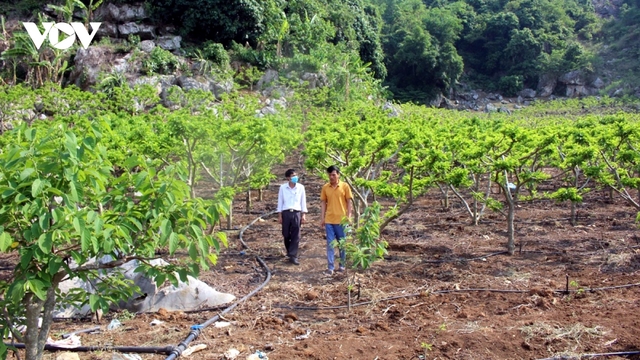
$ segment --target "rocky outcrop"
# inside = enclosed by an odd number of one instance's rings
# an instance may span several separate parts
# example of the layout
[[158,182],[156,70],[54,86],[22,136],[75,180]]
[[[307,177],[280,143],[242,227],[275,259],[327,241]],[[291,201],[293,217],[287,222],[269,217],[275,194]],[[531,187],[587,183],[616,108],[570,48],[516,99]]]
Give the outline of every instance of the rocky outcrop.
[[539,79],[537,87],[538,96],[543,97],[548,97],[553,94],[553,92],[557,84],[557,77],[551,74],[543,74]]
[[109,67],[109,61],[112,56],[111,51],[109,48],[98,46],[91,46],[86,49],[80,47],[75,55],[74,62],[75,64],[69,78],[69,83],[73,84],[84,90],[86,90],[95,85],[96,85],[100,71],[107,71]]
[[173,51],[181,48],[181,37],[174,35],[176,30],[173,26],[151,24],[148,21],[150,17],[143,3],[133,5],[127,4],[117,5],[113,3],[109,3],[98,8],[94,14],[94,21],[98,21],[102,22],[96,36],[97,38],[104,37],[127,39],[132,35],[140,38],[140,40],[155,40],[155,44],[166,50]]
[[101,6],[94,12],[94,21],[121,23],[133,21],[140,21],[148,19],[149,15],[143,3],[137,4],[127,4],[117,5],[113,3],[109,3]]
[[307,72],[302,74],[300,78],[301,82],[308,82],[308,88],[313,89],[326,86],[328,85],[328,80],[326,74],[322,73],[313,73]]
[[156,39],[156,45],[164,49],[169,51],[173,51],[181,48],[181,40],[182,40],[181,36],[177,36],[167,35],[168,36],[163,36]]
[[134,35],[139,36],[141,40],[148,40],[155,39],[156,37],[155,29],[156,27],[152,25],[140,24],[135,23],[137,22],[128,22],[117,26],[119,35],[124,38],[128,38],[130,35]]
[[595,11],[599,16],[606,18],[613,17],[617,17],[619,13],[620,8],[623,4],[625,0],[591,0]]
[[261,90],[265,89],[276,81],[278,80],[279,76],[278,71],[277,71],[273,69],[267,69],[260,79],[258,81],[257,85],[257,89]]
[[519,97],[531,99],[536,97],[536,91],[532,89],[527,88],[522,90],[517,94]]

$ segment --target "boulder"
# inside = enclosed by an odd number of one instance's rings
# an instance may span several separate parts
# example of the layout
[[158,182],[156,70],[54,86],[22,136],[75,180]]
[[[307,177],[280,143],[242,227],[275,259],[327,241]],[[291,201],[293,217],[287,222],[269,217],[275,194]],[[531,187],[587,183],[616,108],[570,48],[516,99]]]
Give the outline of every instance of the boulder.
[[200,77],[197,78],[184,76],[181,76],[177,78],[176,84],[184,90],[187,91],[198,89],[206,91],[210,91],[210,82],[206,78]]
[[119,34],[118,32],[118,28],[116,24],[109,22],[103,22],[100,26],[96,34],[97,39],[98,38],[105,37],[117,38]]
[[230,93],[233,89],[233,85],[234,85],[232,80],[228,80],[218,81],[214,79],[213,78],[210,82],[210,86],[209,90],[213,93],[216,98],[216,99],[220,100],[222,95],[226,93]]
[[578,70],[575,70],[564,74],[558,78],[558,82],[568,85],[584,85],[586,84],[585,77],[582,71]]
[[139,49],[144,52],[146,53],[150,53],[156,46],[155,42],[152,40],[142,40],[138,45]]
[[152,25],[140,24],[133,22],[129,22],[127,23],[118,25],[118,31],[121,37],[125,38],[131,35],[135,35],[139,36],[141,40],[150,40],[156,38],[155,30],[155,26]]
[[86,90],[97,83],[98,76],[100,72],[107,64],[106,60],[110,59],[111,52],[107,47],[95,46],[91,46],[86,49],[80,47],[76,53],[74,60],[75,65],[69,77],[69,82],[84,90]]
[[278,79],[279,75],[277,70],[271,69],[267,69],[260,79],[259,80],[257,84],[257,89],[261,89],[260,90],[264,89]]
[[624,90],[623,88],[620,88],[610,91],[610,97],[620,97],[624,95]]
[[433,107],[438,108],[440,108],[442,104],[444,101],[444,95],[443,95],[440,93],[438,93],[436,97],[430,101],[429,100],[429,104]]
[[149,16],[145,8],[144,4],[138,4],[134,5],[124,4],[120,9],[119,13],[119,17],[118,21],[122,22],[133,21],[138,21],[143,20],[149,18]]
[[568,97],[576,97],[587,96],[591,95],[591,91],[586,86],[582,85],[567,85],[566,89],[566,93],[565,96]]
[[129,81],[129,86],[133,88],[138,85],[150,85],[156,88],[158,97],[159,96],[171,86],[175,85],[176,79],[173,75],[157,75],[155,76],[145,76],[137,77]]
[[541,97],[546,97],[550,96],[553,92],[556,86],[557,82],[557,77],[551,74],[545,74],[540,77],[537,87],[538,93],[537,95]]
[[156,39],[156,45],[166,50],[171,51],[177,50],[181,48],[181,43],[182,37],[180,36],[161,36]]
[[602,81],[598,76],[593,82],[591,86],[595,88],[596,89],[602,89],[605,85],[604,81]]
[[176,29],[175,26],[171,25],[158,25],[157,29],[157,33],[161,36],[165,36],[172,35],[176,33]]
[[129,68],[129,64],[127,60],[124,58],[118,58],[120,59],[115,59],[113,62],[112,72],[116,72],[125,73],[127,72]]
[[532,89],[528,88],[526,88],[518,92],[518,96],[524,98],[529,98],[529,99],[537,97],[536,96],[536,91]]
[[120,6],[110,3],[105,6],[103,6],[96,10],[97,18],[101,18],[115,22],[120,23],[143,20],[149,18],[149,16],[143,4],[130,5],[126,4]]
[[501,106],[498,110],[498,112],[505,113],[509,115],[511,115],[511,111],[506,107],[505,106]]
[[323,73],[313,73],[307,72],[302,74],[300,79],[303,81],[307,81],[309,85],[308,86],[309,89],[313,89],[326,86],[328,82],[326,75]]
[[493,112],[497,112],[498,110],[498,108],[494,105],[491,103],[487,103],[485,107],[485,112],[489,113]]
[[393,105],[390,101],[387,101],[383,104],[382,108],[383,110],[388,111],[389,116],[392,117],[398,117],[401,111],[401,110]]

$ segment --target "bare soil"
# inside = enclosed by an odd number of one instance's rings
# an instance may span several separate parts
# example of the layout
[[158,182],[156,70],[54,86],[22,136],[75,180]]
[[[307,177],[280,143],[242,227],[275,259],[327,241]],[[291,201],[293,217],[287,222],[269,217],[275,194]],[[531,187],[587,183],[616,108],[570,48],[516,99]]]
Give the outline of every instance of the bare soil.
[[[262,256],[273,275],[266,287],[225,317],[232,325],[225,328],[208,327],[191,345],[206,344],[208,348],[192,355],[191,359],[221,359],[230,348],[240,350],[239,360],[260,350],[272,359],[536,359],[562,355],[640,351],[640,287],[610,288],[617,286],[640,283],[640,239],[634,220],[636,211],[618,198],[610,199],[607,191],[589,193],[578,209],[579,225],[569,225],[569,205],[545,200],[523,202],[516,212],[517,246],[522,242],[522,251],[512,256],[506,255],[506,222],[501,214],[491,213],[477,226],[471,226],[461,204],[452,198],[451,209],[442,210],[440,193],[435,190],[420,198],[412,209],[390,225],[382,235],[389,244],[389,255],[369,270],[327,277],[322,274],[326,267],[324,231],[319,226],[319,197],[322,180],[312,176],[303,176],[309,206],[308,223],[304,225],[299,266],[287,263],[276,215],[257,222],[245,232],[244,238],[250,249],[242,256],[237,230],[260,215],[275,210],[278,184],[269,185],[263,202],[254,201],[251,213],[244,212],[244,193],[234,202],[236,230],[228,231],[231,245],[221,253],[218,265],[200,278],[218,290],[232,293],[239,299],[262,283],[266,275],[254,258]],[[217,314],[215,310],[191,314],[171,313],[141,314],[123,322],[123,327],[113,331],[104,330],[111,319],[123,314],[106,314],[101,323],[103,332],[81,335],[82,345],[155,346],[176,345],[187,336],[192,325],[200,324]],[[86,321],[56,322],[51,337],[97,325]],[[352,291],[353,303],[371,302],[364,305],[328,310],[322,308],[347,305],[347,275],[358,279]],[[112,352],[80,353],[80,359],[112,359]],[[165,359],[165,355],[140,354],[142,359]],[[609,356],[608,359],[640,359],[635,355],[628,357]],[[154,318],[164,321],[160,326],[149,325]],[[287,307],[321,308],[317,310],[293,309]],[[565,294],[568,280],[571,293]],[[46,357],[55,360],[55,353]]]

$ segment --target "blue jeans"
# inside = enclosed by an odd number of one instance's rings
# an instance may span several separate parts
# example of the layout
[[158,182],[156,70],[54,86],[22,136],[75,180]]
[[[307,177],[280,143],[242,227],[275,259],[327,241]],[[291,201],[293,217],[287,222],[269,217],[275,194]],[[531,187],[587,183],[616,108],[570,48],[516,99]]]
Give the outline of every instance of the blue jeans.
[[[337,238],[338,240],[345,239],[345,232],[343,226],[339,224],[325,224],[326,236],[327,244],[326,248],[328,265],[329,270],[335,270],[334,259],[335,258],[334,247],[330,244]],[[346,251],[340,249],[340,265],[345,267],[346,261]]]

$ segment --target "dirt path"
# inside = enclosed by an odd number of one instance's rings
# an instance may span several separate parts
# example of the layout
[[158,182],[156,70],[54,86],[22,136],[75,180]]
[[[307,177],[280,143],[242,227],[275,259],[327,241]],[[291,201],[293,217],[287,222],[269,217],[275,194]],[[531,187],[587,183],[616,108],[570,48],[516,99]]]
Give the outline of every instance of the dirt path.
[[[390,225],[383,235],[390,244],[389,256],[369,270],[358,274],[360,298],[353,301],[374,301],[368,305],[336,310],[290,310],[281,306],[325,307],[346,305],[347,299],[346,276],[340,275],[329,278],[321,276],[326,267],[324,234],[319,225],[321,179],[307,174],[301,181],[308,189],[309,224],[304,225],[299,267],[287,262],[276,216],[257,222],[244,235],[251,250],[245,255],[240,254],[240,244],[230,231],[230,247],[221,254],[219,264],[200,278],[219,290],[232,293],[239,298],[248,293],[263,281],[264,275],[253,255],[263,257],[273,273],[272,281],[257,295],[225,317],[233,324],[227,328],[207,328],[193,344],[207,344],[207,349],[194,355],[192,359],[220,359],[231,347],[239,350],[241,360],[258,350],[264,351],[270,359],[437,359],[540,359],[559,354],[602,353],[640,350],[640,287],[634,287],[591,292],[584,290],[640,283],[640,239],[634,223],[635,212],[618,199],[609,201],[604,192],[596,191],[588,195],[579,210],[579,226],[573,227],[567,222],[568,206],[548,201],[524,202],[517,212],[517,242],[524,241],[524,252],[511,256],[499,253],[505,250],[505,223],[499,214],[491,214],[478,226],[469,226],[461,206],[454,202],[450,210],[441,210],[439,193],[433,191],[418,200],[414,208]],[[190,326],[201,323],[214,316],[215,312],[194,313],[144,314],[123,321],[125,326],[119,330],[82,336],[83,345],[176,346],[188,333]],[[278,181],[269,186],[263,202],[255,202],[250,214],[244,213],[243,194],[236,202],[235,211],[238,228],[276,207]],[[55,323],[52,336],[95,325],[85,322]],[[80,359],[112,359],[112,353],[80,354]],[[554,292],[565,288],[567,274],[573,291],[570,295]],[[162,359],[166,356],[141,354],[142,359]],[[148,324],[156,318],[166,322],[156,327]],[[106,326],[115,313],[106,315],[101,325]],[[384,298],[407,296],[387,302]]]

